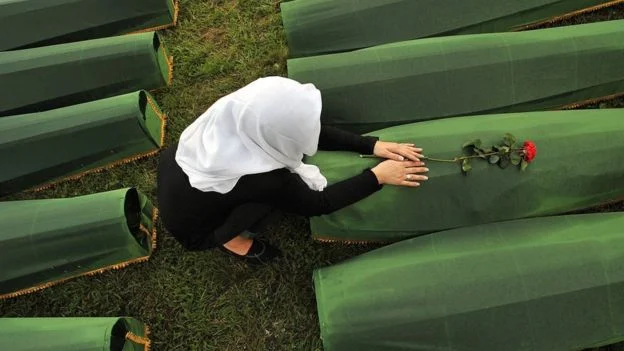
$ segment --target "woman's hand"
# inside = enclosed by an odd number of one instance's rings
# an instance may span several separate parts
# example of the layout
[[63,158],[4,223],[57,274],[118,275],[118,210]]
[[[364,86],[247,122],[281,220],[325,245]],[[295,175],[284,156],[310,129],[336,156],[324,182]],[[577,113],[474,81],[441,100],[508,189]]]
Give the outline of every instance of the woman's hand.
[[423,156],[421,153],[423,149],[416,148],[414,144],[402,144],[390,142],[377,141],[374,147],[374,155],[382,158],[386,158],[392,160],[402,161],[406,159],[413,161],[419,161]]
[[422,181],[426,181],[428,177],[422,174],[429,171],[423,162],[386,160],[375,167],[372,170],[378,180],[379,184],[386,184],[411,187],[418,187]]

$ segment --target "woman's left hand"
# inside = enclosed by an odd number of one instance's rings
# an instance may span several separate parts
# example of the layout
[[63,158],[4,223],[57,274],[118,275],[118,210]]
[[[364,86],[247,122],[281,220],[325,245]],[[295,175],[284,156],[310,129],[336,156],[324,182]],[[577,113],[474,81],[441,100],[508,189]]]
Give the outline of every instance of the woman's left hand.
[[420,161],[420,159],[424,157],[421,153],[423,150],[420,148],[416,148],[414,144],[399,143],[389,142],[377,141],[374,147],[374,155],[378,157],[385,158],[393,160],[402,161],[406,159],[413,161]]

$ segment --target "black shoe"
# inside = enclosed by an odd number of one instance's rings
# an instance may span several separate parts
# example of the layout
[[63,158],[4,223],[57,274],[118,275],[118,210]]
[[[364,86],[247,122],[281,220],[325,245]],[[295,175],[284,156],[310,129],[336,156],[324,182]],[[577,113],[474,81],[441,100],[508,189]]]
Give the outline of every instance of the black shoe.
[[229,250],[223,246],[217,246],[220,250],[234,257],[244,260],[249,263],[254,264],[265,264],[274,259],[281,257],[282,255],[281,251],[277,248],[265,242],[258,239],[254,239],[252,245],[246,255],[240,255]]

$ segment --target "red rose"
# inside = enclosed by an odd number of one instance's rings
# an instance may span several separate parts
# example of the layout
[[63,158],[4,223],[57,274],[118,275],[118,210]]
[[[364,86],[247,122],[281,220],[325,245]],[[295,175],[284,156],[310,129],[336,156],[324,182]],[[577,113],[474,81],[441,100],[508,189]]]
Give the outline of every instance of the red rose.
[[524,158],[527,162],[530,162],[535,158],[537,151],[535,143],[532,141],[525,141],[523,146]]

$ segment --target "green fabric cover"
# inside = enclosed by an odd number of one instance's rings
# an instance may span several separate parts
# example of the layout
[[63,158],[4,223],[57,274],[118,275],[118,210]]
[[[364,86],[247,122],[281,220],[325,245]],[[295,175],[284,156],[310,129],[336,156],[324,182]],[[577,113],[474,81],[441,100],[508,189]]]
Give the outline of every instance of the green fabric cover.
[[108,268],[119,268],[131,262],[147,259],[152,250],[152,231],[154,227],[155,210],[147,196],[132,188],[72,198],[0,202],[0,271],[0,299],[31,292],[67,279]]
[[145,351],[144,346],[125,339],[126,332],[130,332],[141,337],[145,337],[145,325],[136,319],[127,317],[95,317],[93,318],[0,318],[0,349],[15,351],[128,351]]
[[295,57],[316,55],[357,49],[395,42],[429,37],[509,31],[514,28],[609,2],[609,0],[470,0],[307,0],[282,3],[281,12],[291,56]]
[[615,343],[624,339],[624,213],[608,213],[523,220],[457,229],[408,240],[370,252],[340,264],[315,271],[314,278],[321,332],[325,351],[357,350],[362,351],[417,350],[491,351],[569,351]]
[[107,37],[172,24],[174,20],[174,11],[173,0],[21,0],[0,0],[0,33],[6,33],[0,37],[0,50],[6,50],[30,47],[50,45],[83,40]]
[[154,89],[165,85],[170,78],[167,61],[158,35],[152,31],[147,33],[136,34],[23,50],[0,52],[0,116],[42,111],[76,104],[128,93],[142,89]]
[[[624,137],[624,108],[599,110],[558,111],[463,117],[418,123],[390,128],[372,133],[385,141],[413,142],[424,149],[425,156],[446,159],[462,155],[463,143],[480,137],[486,147],[501,143],[505,133],[513,133],[520,141],[533,140],[537,147],[537,156],[524,173],[514,165],[504,170],[481,159],[472,160],[472,171],[464,176],[458,164],[426,161],[429,179],[418,188],[388,186],[359,202],[326,216],[311,218],[312,232],[317,238],[362,241],[393,241],[448,229],[514,219],[555,214],[586,208],[622,198],[624,194]],[[330,184],[360,173],[364,169],[375,166],[379,159],[361,158],[356,154],[343,152],[321,152],[305,162],[318,165]]]
[[323,99],[323,122],[359,132],[364,132],[406,123],[445,117],[476,114],[518,112],[551,109],[580,101],[624,92],[624,20],[514,33],[469,35],[418,40],[385,45],[347,53],[288,60],[289,77],[304,83],[313,83],[321,90]]
[[103,166],[156,151],[161,145],[163,120],[148,102],[149,94],[143,91],[120,96],[48,111],[0,118],[0,169],[0,196],[26,189],[41,184],[55,181]]

